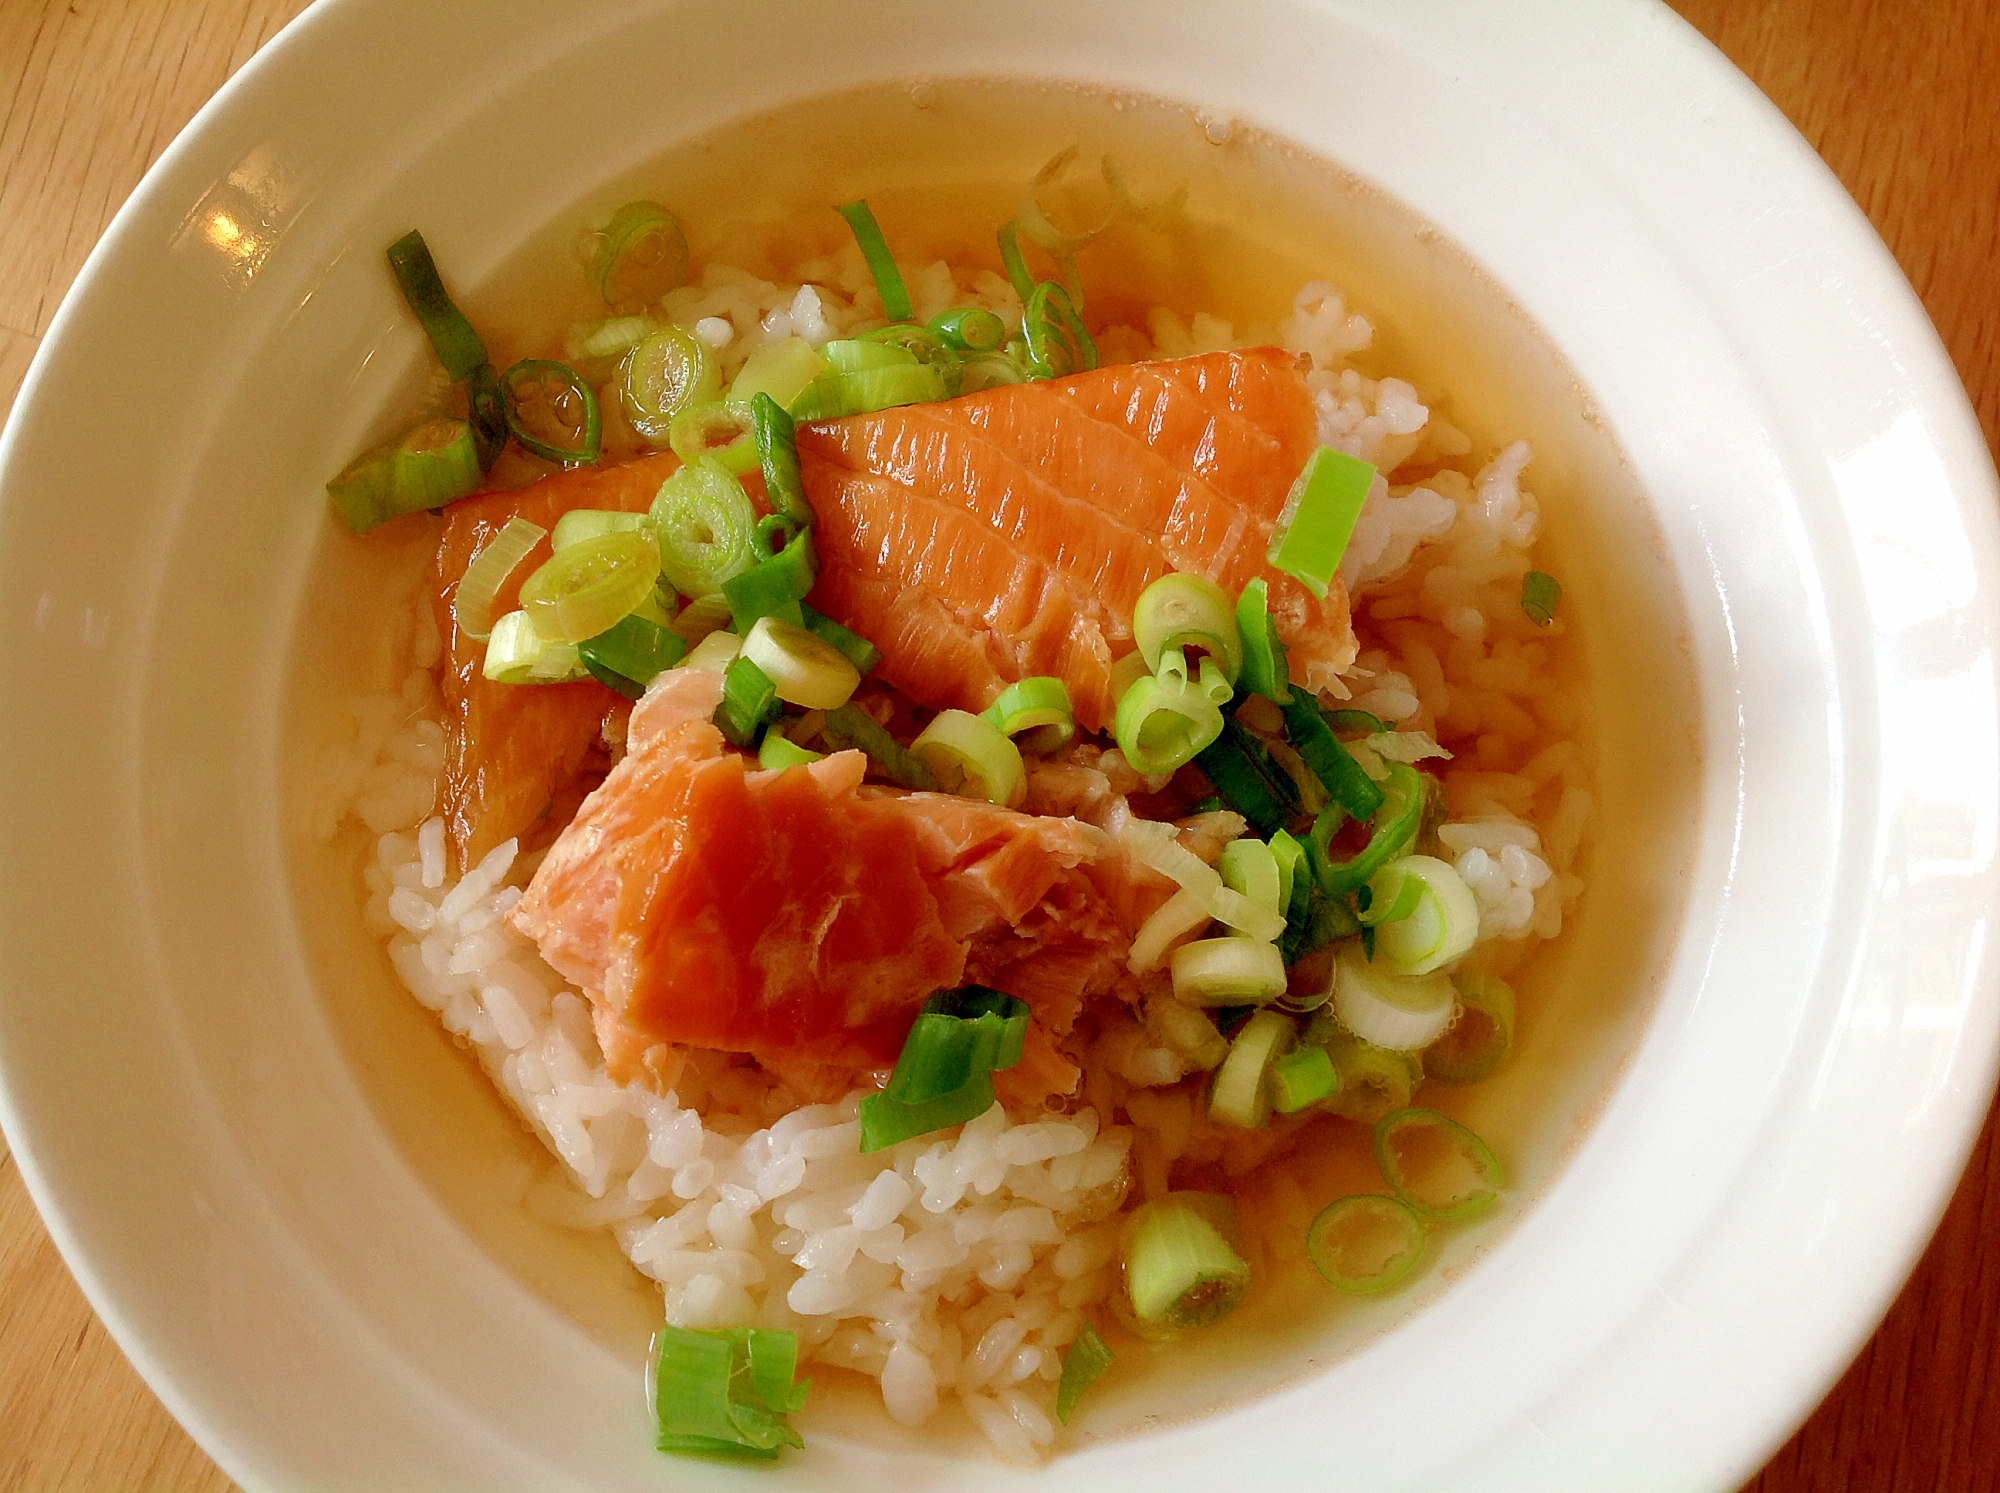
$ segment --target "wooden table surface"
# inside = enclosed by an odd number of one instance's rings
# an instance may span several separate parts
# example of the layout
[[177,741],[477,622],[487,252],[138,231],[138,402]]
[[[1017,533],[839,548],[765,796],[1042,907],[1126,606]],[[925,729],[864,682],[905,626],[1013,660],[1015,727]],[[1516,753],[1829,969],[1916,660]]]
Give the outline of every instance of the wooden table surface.
[[[1677,0],[1677,8],[1775,100],[1859,200],[1920,293],[1972,395],[1991,448],[2000,421],[2000,0]],[[10,405],[36,345],[85,255],[145,169],[214,90],[303,5],[303,0],[0,0],[0,414]],[[1745,1493],[1978,1493],[2000,1487],[2000,1146],[1992,1114],[1938,1234],[1880,1330],[1817,1412],[1756,1478]],[[121,1356],[73,1284],[28,1201],[11,1157],[0,1154],[0,1490],[165,1490],[200,1493],[233,1486],[169,1417]]]

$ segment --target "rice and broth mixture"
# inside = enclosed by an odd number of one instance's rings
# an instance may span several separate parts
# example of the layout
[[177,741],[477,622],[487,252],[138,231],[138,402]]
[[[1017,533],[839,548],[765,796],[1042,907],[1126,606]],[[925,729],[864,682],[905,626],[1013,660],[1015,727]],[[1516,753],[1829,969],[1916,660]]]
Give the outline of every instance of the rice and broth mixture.
[[[1380,1096],[1357,1095],[1340,1118],[1283,1120],[1256,1131],[1212,1125],[1202,1117],[1209,1075],[1152,1002],[1102,1021],[1085,1061],[1084,1089],[1067,1112],[1010,1115],[998,1105],[965,1126],[865,1154],[858,1150],[860,1093],[789,1109],[784,1088],[729,1055],[692,1051],[672,1092],[611,1081],[584,993],[565,984],[507,919],[538,859],[508,841],[472,867],[453,866],[439,809],[445,738],[434,671],[442,642],[420,595],[402,691],[354,701],[352,738],[323,755],[322,835],[356,818],[376,840],[363,871],[367,921],[403,984],[478,1061],[556,1160],[528,1205],[577,1229],[608,1229],[634,1267],[661,1285],[668,1323],[695,1329],[753,1326],[796,1333],[801,1363],[840,1367],[877,1379],[888,1414],[913,1427],[956,1406],[1007,1460],[1034,1461],[1059,1441],[1054,1395],[1064,1351],[1090,1322],[1113,1336],[1121,1227],[1131,1204],[1163,1194],[1184,1175],[1226,1179],[1239,1204],[1240,1245],[1255,1277],[1304,1254],[1306,1225],[1331,1198],[1308,1196],[1285,1164],[1300,1142],[1365,1148]],[[1504,976],[1561,929],[1582,888],[1572,868],[1592,805],[1580,706],[1553,681],[1565,620],[1539,625],[1521,606],[1539,523],[1525,443],[1478,451],[1423,391],[1371,362],[1372,326],[1331,282],[1303,285],[1275,325],[1232,325],[1194,307],[1166,307],[1097,333],[1105,363],[1272,344],[1309,356],[1320,441],[1381,468],[1341,563],[1361,647],[1342,704],[1396,724],[1376,745],[1440,778],[1448,806],[1435,841],[1477,901],[1477,944],[1458,968]],[[726,383],[758,347],[794,336],[816,345],[884,323],[881,300],[859,249],[851,247],[771,281],[711,259],[654,311],[714,348]],[[1005,276],[942,262],[904,268],[919,320],[954,306],[983,306],[1017,322],[1022,303]],[[1102,778],[1086,817],[1115,832],[1148,784],[1111,752],[1077,755]],[[1210,862],[1241,823],[1225,813],[1186,841]],[[606,452],[642,449],[607,401]]]

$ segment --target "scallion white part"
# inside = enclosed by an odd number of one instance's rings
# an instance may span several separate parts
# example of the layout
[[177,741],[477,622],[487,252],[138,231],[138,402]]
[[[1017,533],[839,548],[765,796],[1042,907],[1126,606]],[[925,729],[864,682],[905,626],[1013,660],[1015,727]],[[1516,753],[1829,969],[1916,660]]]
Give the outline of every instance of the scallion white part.
[[925,762],[943,785],[959,784],[958,791],[1007,807],[1017,807],[1025,797],[1025,764],[1014,742],[988,718],[959,710],[941,711],[911,744],[911,752]]
[[524,685],[562,682],[588,677],[575,645],[542,638],[536,631],[532,619],[525,610],[517,610],[504,615],[492,628],[482,666],[483,676],[498,683]]
[[1268,1120],[1272,1109],[1269,1075],[1271,1065],[1289,1045],[1296,1030],[1291,1018],[1274,1010],[1255,1011],[1234,1036],[1228,1055],[1216,1073],[1210,1092],[1209,1115],[1212,1120],[1251,1129],[1261,1128]]
[[1217,886],[1210,894],[1211,909],[1216,919],[1247,939],[1268,942],[1274,941],[1284,932],[1286,925],[1285,917],[1224,886]]
[[515,514],[472,559],[454,592],[453,615],[460,630],[474,640],[487,641],[493,630],[492,607],[500,587],[548,531]]
[[1337,957],[1333,1004],[1334,1014],[1348,1031],[1377,1047],[1406,1052],[1426,1046],[1445,1030],[1453,1015],[1455,998],[1450,979],[1442,974],[1405,975],[1366,958],[1357,940]]
[[[1262,1004],[1284,993],[1287,982],[1286,967],[1276,945],[1255,939],[1224,937],[1194,941],[1174,949],[1170,964],[1175,995],[1186,1002],[1203,1006]],[[1447,1008],[1449,1014],[1450,986],[1446,980]]]
[[809,709],[835,709],[847,702],[860,682],[860,674],[844,654],[809,630],[773,615],[766,615],[758,619],[742,642],[742,652],[770,678],[780,700]]
[[1270,844],[1250,836],[1243,836],[1225,845],[1216,867],[1226,887],[1242,895],[1255,905],[1279,916],[1281,923],[1290,888],[1283,883],[1277,858]]
[[1204,928],[1213,920],[1207,898],[1184,888],[1177,891],[1148,918],[1135,935],[1128,958],[1128,966],[1134,974],[1144,974],[1158,967],[1174,944],[1189,934]]
[[[649,520],[645,513],[580,508],[568,511],[558,519],[550,536],[552,550],[559,551],[579,542],[614,532],[634,531],[646,527]],[[511,519],[510,524],[521,520]]]
[[717,630],[706,635],[687,655],[680,667],[704,668],[720,674],[724,672],[742,651],[743,639],[735,633],[725,630]]
[[1478,936],[1480,912],[1476,897],[1456,870],[1443,860],[1425,855],[1408,855],[1389,862],[1368,882],[1374,903],[1393,904],[1407,897],[1412,884],[1420,888],[1415,908],[1407,917],[1380,925],[1375,934],[1375,957],[1403,975],[1425,975],[1459,958],[1470,949]]

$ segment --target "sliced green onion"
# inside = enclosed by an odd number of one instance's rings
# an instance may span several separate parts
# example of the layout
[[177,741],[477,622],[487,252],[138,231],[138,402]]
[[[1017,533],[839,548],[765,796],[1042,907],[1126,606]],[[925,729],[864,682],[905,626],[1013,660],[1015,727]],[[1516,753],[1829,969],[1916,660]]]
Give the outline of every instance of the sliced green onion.
[[672,450],[688,465],[707,459],[737,477],[757,469],[760,459],[755,440],[754,423],[749,406],[729,402],[715,401],[692,405],[680,411],[670,423],[668,438]]
[[1277,522],[1268,555],[1271,565],[1296,578],[1322,600],[1345,552],[1355,524],[1376,475],[1376,467],[1330,447],[1320,447],[1309,460],[1291,492]]
[[1523,611],[1537,626],[1546,628],[1551,625],[1563,590],[1553,576],[1540,571],[1529,571],[1522,577],[1521,606]]
[[1284,883],[1276,856],[1270,844],[1244,835],[1223,847],[1217,866],[1225,886],[1282,920],[1288,908],[1288,888]]
[[1243,664],[1237,682],[1245,689],[1264,696],[1282,705],[1291,698],[1285,647],[1269,614],[1267,584],[1261,576],[1248,583],[1239,597],[1236,608],[1236,625],[1242,650]]
[[1011,1068],[1021,1060],[1031,1008],[1018,998],[980,985],[936,993],[926,1001],[906,1038],[883,1094],[900,1103],[915,1103],[937,1098],[957,1089],[976,1074]]
[[1237,1306],[1250,1282],[1250,1266],[1231,1246],[1215,1219],[1231,1217],[1229,1201],[1214,1194],[1171,1193],[1136,1209],[1126,1222],[1121,1242],[1125,1292],[1135,1318],[1148,1326],[1178,1330],[1198,1328],[1217,1322]]
[[755,745],[765,725],[777,718],[782,710],[775,684],[754,659],[743,650],[729,664],[724,673],[723,697],[715,713],[715,722],[731,745],[746,749]]
[[851,228],[877,287],[886,317],[892,322],[907,321],[913,314],[912,303],[905,284],[873,214],[864,199],[835,208]]
[[1425,1218],[1459,1222],[1491,1209],[1506,1185],[1503,1171],[1487,1144],[1472,1131],[1452,1119],[1429,1109],[1407,1108],[1386,1115],[1375,1125],[1375,1153],[1383,1174],[1400,1199]]
[[1009,280],[1024,306],[1033,294],[1035,282],[1027,267],[1019,244],[1016,223],[1010,219],[998,232],[997,237],[1002,263]]
[[[1367,905],[1357,916],[1363,927],[1376,930],[1377,947],[1370,954],[1379,952],[1380,934],[1383,927],[1408,920],[1419,911],[1425,900],[1425,885],[1419,877],[1390,876],[1390,868],[1399,863],[1392,862],[1373,878],[1360,895]],[[1402,973],[1418,973],[1399,967]]]
[[1273,1108],[1280,1113],[1294,1113],[1337,1094],[1339,1087],[1338,1073],[1326,1049],[1318,1045],[1305,1045],[1276,1059],[1271,1068],[1270,1083]]
[[1156,996],[1147,1000],[1144,1008],[1146,1028],[1157,1040],[1177,1053],[1194,1068],[1206,1071],[1216,1068],[1228,1054],[1229,1044],[1221,1035],[1207,1012],[1170,997]]
[[1204,655],[1200,661],[1197,689],[1220,709],[1230,703],[1234,696],[1234,688],[1226,676],[1217,666],[1213,658]]
[[481,474],[477,444],[467,422],[440,417],[422,422],[401,436],[361,455],[325,486],[335,511],[353,532],[365,533],[391,518],[444,505],[478,488]]
[[1419,1054],[1378,1047],[1349,1032],[1335,1032],[1325,1044],[1340,1077],[1340,1088],[1330,1107],[1337,1113],[1370,1126],[1384,1114],[1406,1106],[1424,1074]]
[[637,200],[620,207],[600,234],[592,236],[593,251],[586,267],[605,304],[621,310],[653,303],[685,282],[688,263],[688,246],[675,216],[661,204]]
[[713,352],[704,340],[678,327],[667,327],[644,338],[627,355],[620,367],[620,389],[625,416],[635,432],[655,446],[670,446],[672,422],[685,409],[715,401],[721,384]]
[[1304,910],[1310,889],[1310,877],[1304,848],[1291,834],[1281,829],[1271,835],[1268,844],[1279,877],[1280,909],[1290,917],[1298,917]]
[[804,338],[793,336],[762,345],[751,353],[734,381],[728,395],[729,402],[748,406],[758,392],[769,394],[781,407],[789,408],[813,381],[828,371],[828,364]]
[[1026,796],[1025,768],[1020,752],[1011,739],[986,717],[953,709],[940,712],[913,742],[910,750],[925,763],[944,790],[979,797],[1005,807],[1017,807]]
[[1058,377],[1097,367],[1097,349],[1075,308],[1071,295],[1060,282],[1046,281],[1036,285],[1027,300],[1023,318],[1023,333],[1026,340],[1029,375],[1036,378]]
[[735,629],[747,637],[759,619],[774,615],[791,621],[789,613],[810,591],[817,577],[817,557],[810,532],[800,532],[779,552],[722,583],[722,593],[729,603]]
[[855,373],[829,373],[813,380],[789,406],[793,419],[803,422],[843,417],[945,399],[947,393],[943,376],[935,367],[920,363],[870,369]]
[[479,464],[482,472],[490,468],[505,446],[509,434],[505,415],[505,401],[501,393],[498,375],[490,363],[482,363],[473,371],[467,382],[469,417]]
[[835,749],[857,749],[863,751],[890,780],[904,787],[921,791],[936,791],[938,784],[929,767],[920,759],[904,748],[864,711],[851,702],[827,713],[820,735]]
[[1358,945],[1349,945],[1337,957],[1333,1009],[1342,1026],[1369,1043],[1390,1050],[1411,1051],[1428,1046],[1446,1029],[1454,1013],[1454,993],[1449,979],[1441,974],[1406,975],[1367,959]]
[[444,289],[428,248],[419,231],[413,229],[390,246],[386,253],[404,299],[417,316],[440,363],[454,380],[467,378],[488,359],[482,340]]
[[660,544],[660,569],[680,593],[696,597],[719,591],[724,582],[750,568],[756,559],[753,537],[757,515],[740,483],[717,463],[701,461],[680,468],[664,481],[650,508],[649,517]]
[[683,661],[682,667],[706,669],[724,675],[741,653],[742,639],[731,631],[719,630],[708,634],[692,647]]
[[1477,939],[1481,915],[1476,898],[1451,864],[1430,855],[1407,855],[1388,862],[1368,882],[1373,902],[1390,902],[1398,912],[1407,904],[1409,910],[1398,917],[1378,919],[1374,956],[1406,975],[1425,975],[1465,955]]
[[1045,754],[1059,749],[1074,737],[1075,727],[1070,698],[1063,680],[1050,676],[1033,676],[1010,684],[983,714],[1008,737],[1027,736],[1020,744],[1024,750]]
[[725,596],[719,591],[695,598],[679,609],[671,624],[674,631],[693,647],[718,630],[730,628],[732,620],[732,611]]
[[1421,774],[1405,764],[1391,763],[1382,806],[1374,817],[1371,837],[1365,848],[1351,859],[1343,862],[1332,860],[1331,837],[1345,819],[1345,811],[1339,803],[1330,804],[1315,821],[1306,845],[1319,885],[1331,897],[1343,897],[1368,881],[1387,861],[1406,848],[1415,839],[1421,823],[1427,796]]
[[1511,1048],[1515,1018],[1515,993],[1505,981],[1489,974],[1455,974],[1452,980],[1458,996],[1458,1014],[1443,1034],[1424,1051],[1425,1072],[1448,1083],[1465,1084],[1483,1080],[1496,1070]]
[[580,661],[593,678],[628,698],[637,699],[658,675],[678,662],[686,653],[686,644],[679,636],[655,621],[635,614],[627,616],[602,633],[577,645]]
[[1086,1324],[1063,1352],[1061,1376],[1058,1384],[1056,1410],[1059,1422],[1065,1425],[1069,1423],[1083,1395],[1109,1367],[1115,1356],[1093,1325]]
[[991,388],[1015,385],[1027,381],[1027,372],[1018,359],[1008,351],[967,356],[959,367],[959,393],[972,393]]
[[658,543],[648,530],[607,533],[573,544],[551,558],[521,585],[520,601],[544,639],[575,644],[598,635],[632,612],[651,594],[660,571]]
[[1217,659],[1232,685],[1242,669],[1243,649],[1234,613],[1223,591],[1211,581],[1199,575],[1177,572],[1156,579],[1142,592],[1135,606],[1132,625],[1134,638],[1149,667],[1158,671],[1163,650],[1199,647]]
[[763,735],[758,754],[759,766],[764,769],[782,769],[823,760],[823,755],[800,746],[790,740],[779,730],[769,730]]
[[595,462],[601,446],[601,413],[595,393],[587,381],[563,363],[544,359],[523,359],[500,376],[499,384],[508,430],[525,449],[548,460],[566,465]]
[[514,685],[560,683],[587,677],[575,645],[541,638],[527,612],[519,610],[506,614],[494,624],[482,662],[483,676],[498,683]]
[[882,654],[873,644],[809,606],[803,606],[804,626],[843,653],[863,676],[869,673],[881,662]]
[[454,592],[453,615],[459,630],[479,641],[488,640],[492,629],[492,606],[500,587],[546,533],[541,527],[514,514],[471,561]]
[[1404,1282],[1419,1261],[1424,1247],[1426,1228],[1422,1217],[1399,1199],[1363,1193],[1339,1199],[1322,1211],[1308,1228],[1307,1251],[1318,1272],[1334,1288],[1348,1294],[1367,1296],[1384,1294]]
[[564,337],[564,358],[574,365],[593,364],[601,366],[608,360],[621,359],[647,337],[661,329],[661,324],[649,315],[637,314],[610,317],[576,324]]
[[1142,974],[1154,969],[1167,954],[1170,946],[1190,933],[1207,926],[1213,919],[1211,899],[1202,893],[1183,888],[1176,892],[1143,923],[1133,938],[1128,959],[1129,966],[1134,973]]
[[791,415],[767,394],[760,392],[751,398],[751,413],[754,436],[765,480],[767,497],[776,513],[803,527],[813,524],[814,515],[805,497],[795,441],[795,423]]
[[742,1327],[702,1332],[665,1324],[657,1334],[653,1386],[656,1443],[660,1451],[711,1454],[762,1460],[774,1459],[782,1446],[803,1447],[803,1440],[785,1418],[802,1408],[810,1381],[795,1382],[797,1341],[794,1333]]
[[1261,1010],[1253,1013],[1233,1037],[1229,1052],[1213,1078],[1207,1110],[1211,1121],[1251,1129],[1262,1128],[1268,1121],[1273,1105],[1270,1077],[1272,1066],[1294,1037],[1296,1030],[1291,1018],[1277,1011]]
[[887,367],[914,366],[921,361],[916,353],[898,343],[856,338],[831,340],[821,345],[819,351],[835,374],[857,373]]
[[1193,759],[1224,733],[1224,719],[1218,707],[1185,679],[1177,686],[1152,676],[1135,681],[1118,703],[1113,729],[1119,748],[1135,771],[1148,775],[1173,771]]
[[[755,664],[768,678],[779,700],[805,708],[831,710],[846,704],[860,681],[859,673],[842,653],[807,629],[771,615],[764,615],[745,633],[742,652],[744,661]],[[801,536],[799,544],[809,543],[809,536]]]
[[1287,775],[1274,765],[1262,744],[1232,717],[1210,745],[1203,749],[1194,760],[1228,805],[1243,815],[1261,835],[1269,836],[1279,831],[1297,805],[1297,791]]
[[1284,993],[1287,984],[1285,967],[1276,946],[1265,941],[1233,937],[1221,937],[1194,941],[1177,947],[1170,958],[1175,997],[1193,1005],[1212,1007],[1265,1003]]
[[1142,655],[1135,651],[1124,655],[1113,661],[1110,673],[1110,687],[1114,702],[1121,701],[1132,686],[1142,679],[1151,677],[1151,672]]
[[559,517],[550,536],[552,549],[559,552],[579,542],[614,532],[637,531],[646,528],[648,522],[646,514],[616,510],[572,509]]
[[1030,1010],[1024,1001],[984,987],[972,986],[931,996],[912,1027],[884,1091],[862,1099],[860,1151],[873,1152],[909,1138],[976,1118],[995,1102],[990,1073],[1014,1066],[1021,1060]]
[[1333,799],[1355,819],[1366,822],[1381,808],[1384,793],[1353,759],[1334,734],[1317,702],[1301,689],[1283,707],[1288,739]]
[[981,308],[955,308],[939,314],[928,323],[929,329],[950,346],[959,351],[981,353],[991,352],[1000,348],[1006,340],[1007,328],[1003,319],[992,311]]

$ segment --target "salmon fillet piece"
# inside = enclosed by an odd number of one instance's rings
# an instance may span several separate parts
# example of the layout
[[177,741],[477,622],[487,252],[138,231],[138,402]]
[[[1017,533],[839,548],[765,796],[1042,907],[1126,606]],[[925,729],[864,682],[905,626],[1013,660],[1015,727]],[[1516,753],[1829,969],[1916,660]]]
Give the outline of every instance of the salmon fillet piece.
[[1101,731],[1115,714],[1110,679],[1113,659],[1132,650],[1130,615],[1144,587],[1173,569],[1206,575],[1231,594],[1262,575],[1295,681],[1315,690],[1331,688],[1356,654],[1346,597],[1337,579],[1324,602],[1265,562],[1272,530],[1295,480],[1317,445],[1317,421],[1299,357],[1274,347],[1115,367],[799,427],[798,447],[822,568],[813,603],[882,649],[881,676],[926,706],[983,710],[1010,681],[1050,673],[1065,680],[1080,725]]
[[[439,668],[446,742],[443,813],[460,868],[475,865],[494,845],[526,834],[580,777],[602,734],[606,717],[625,710],[625,701],[595,681],[529,687],[497,684],[482,676],[485,644],[458,629],[452,609],[458,585],[474,557],[511,517],[518,515],[549,531],[563,514],[577,507],[644,511],[679,459],[665,454],[615,466],[579,468],[550,476],[523,490],[473,495],[451,505],[427,583],[437,625],[445,644]],[[517,606],[520,584],[551,556],[545,537],[515,570],[496,597],[494,617]]]
[[722,695],[719,674],[680,668],[661,677],[631,716],[627,752],[553,844],[509,917],[559,973],[592,996],[607,1050],[629,1074],[666,1071],[644,1055],[659,1044],[749,1053],[761,1059],[880,1068],[893,1064],[919,1007],[932,993],[974,980],[1017,994],[1034,1008],[1038,1079],[1058,1093],[1075,1088],[1076,1070],[1048,1041],[1068,1033],[1084,1000],[1117,977],[1137,924],[1172,891],[1163,877],[1132,865],[1111,836],[1073,819],[1032,816],[953,796],[864,787],[862,754],[841,751],[809,765],[769,772],[725,746],[710,718]]

